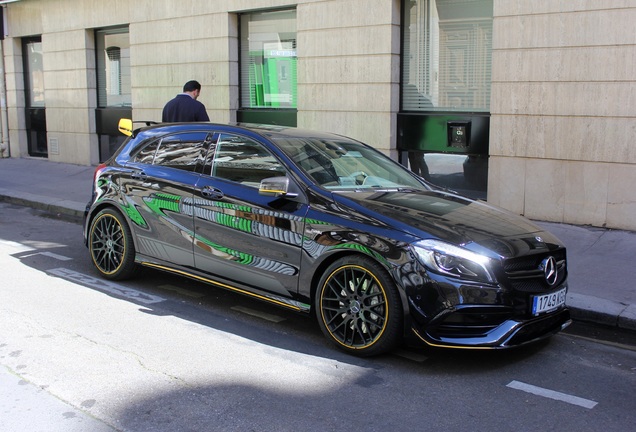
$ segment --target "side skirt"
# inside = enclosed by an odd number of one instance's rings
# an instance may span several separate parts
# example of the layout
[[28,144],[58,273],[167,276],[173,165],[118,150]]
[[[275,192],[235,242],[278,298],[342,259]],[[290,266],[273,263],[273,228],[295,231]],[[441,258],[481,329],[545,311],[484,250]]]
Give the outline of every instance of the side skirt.
[[143,266],[160,270],[183,276],[215,286],[239,293],[245,295],[289,309],[299,312],[309,313],[310,309],[310,305],[306,304],[287,298],[266,293],[257,293],[235,286],[224,283],[183,270],[173,268],[168,266],[147,261],[139,261],[138,263]]

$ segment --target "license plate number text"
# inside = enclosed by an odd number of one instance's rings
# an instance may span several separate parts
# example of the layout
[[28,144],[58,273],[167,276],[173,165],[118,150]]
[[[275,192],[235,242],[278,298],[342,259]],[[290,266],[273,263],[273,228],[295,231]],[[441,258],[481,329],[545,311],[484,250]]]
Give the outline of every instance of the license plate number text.
[[564,287],[563,289],[547,294],[539,296],[533,296],[532,311],[532,315],[537,315],[542,313],[551,311],[559,308],[565,304],[566,298],[566,291],[567,291]]

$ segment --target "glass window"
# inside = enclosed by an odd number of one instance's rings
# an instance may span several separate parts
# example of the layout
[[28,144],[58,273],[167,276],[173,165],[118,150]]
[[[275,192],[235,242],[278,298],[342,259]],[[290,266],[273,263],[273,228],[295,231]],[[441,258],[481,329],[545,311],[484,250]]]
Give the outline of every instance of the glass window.
[[41,157],[46,157],[48,152],[46,122],[44,81],[43,66],[43,57],[41,37],[36,37],[23,39],[23,60],[26,104],[25,111],[25,123],[28,140],[28,152],[30,156]]
[[98,106],[102,108],[107,107],[131,107],[130,46],[128,27],[104,29],[96,31],[97,80],[98,90]]
[[329,189],[397,188],[402,187],[425,189],[424,185],[414,177],[401,165],[372,148],[355,141],[342,138],[337,140],[314,138],[293,138],[291,139],[275,139],[277,145],[307,174],[319,185]]
[[235,135],[221,134],[217,142],[211,172],[212,176],[221,178],[253,187],[258,188],[263,179],[285,175],[285,170],[278,160],[265,149],[262,145],[247,138]]
[[241,108],[297,108],[296,37],[296,10],[285,11],[260,12],[241,15],[241,38],[240,42],[241,68]]
[[404,26],[402,83],[402,109],[408,111],[453,111],[486,112],[490,111],[491,65],[493,9],[493,0],[410,0],[405,2],[403,22]]
[[185,133],[168,136],[163,138],[155,154],[153,164],[190,171],[197,171],[197,168],[202,166],[207,149],[211,141],[211,136],[204,132],[199,132],[195,133]]
[[206,152],[212,141],[212,135],[204,132],[192,132],[172,135],[159,139],[155,139],[142,147],[133,157],[133,161],[137,163],[159,165],[189,171],[197,171],[203,164]]
[[24,43],[25,65],[25,73],[27,96],[27,107],[45,107],[44,92],[42,44],[39,38],[35,39],[26,39]]
[[152,164],[154,160],[155,155],[160,142],[160,140],[156,140],[144,146],[134,155],[132,159],[135,163],[148,164]]

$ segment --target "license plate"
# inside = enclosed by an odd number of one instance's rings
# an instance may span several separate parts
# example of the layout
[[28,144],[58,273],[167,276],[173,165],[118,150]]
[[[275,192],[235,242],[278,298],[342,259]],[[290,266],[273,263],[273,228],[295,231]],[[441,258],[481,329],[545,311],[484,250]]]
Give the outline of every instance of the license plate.
[[552,311],[557,309],[564,305],[566,300],[566,288],[545,295],[537,296],[533,296],[532,311],[532,315],[537,315],[546,312]]

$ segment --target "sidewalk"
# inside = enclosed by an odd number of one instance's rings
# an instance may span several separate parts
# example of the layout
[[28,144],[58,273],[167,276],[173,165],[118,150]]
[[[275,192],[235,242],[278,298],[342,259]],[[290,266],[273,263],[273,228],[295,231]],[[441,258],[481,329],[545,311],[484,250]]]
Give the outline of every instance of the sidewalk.
[[[636,331],[636,232],[614,230],[545,222],[537,222],[540,226],[554,234],[564,242],[568,250],[569,290],[567,301],[574,319],[607,325]],[[46,160],[26,158],[0,159],[0,200],[33,207],[55,213],[78,217],[82,216],[85,207],[90,198],[92,177],[95,167],[51,162]]]
[[0,410],[2,417],[0,424],[0,432],[17,431],[21,430],[55,432],[114,432],[115,429],[86,413],[51,395],[43,388],[27,382],[4,367],[0,365]]

